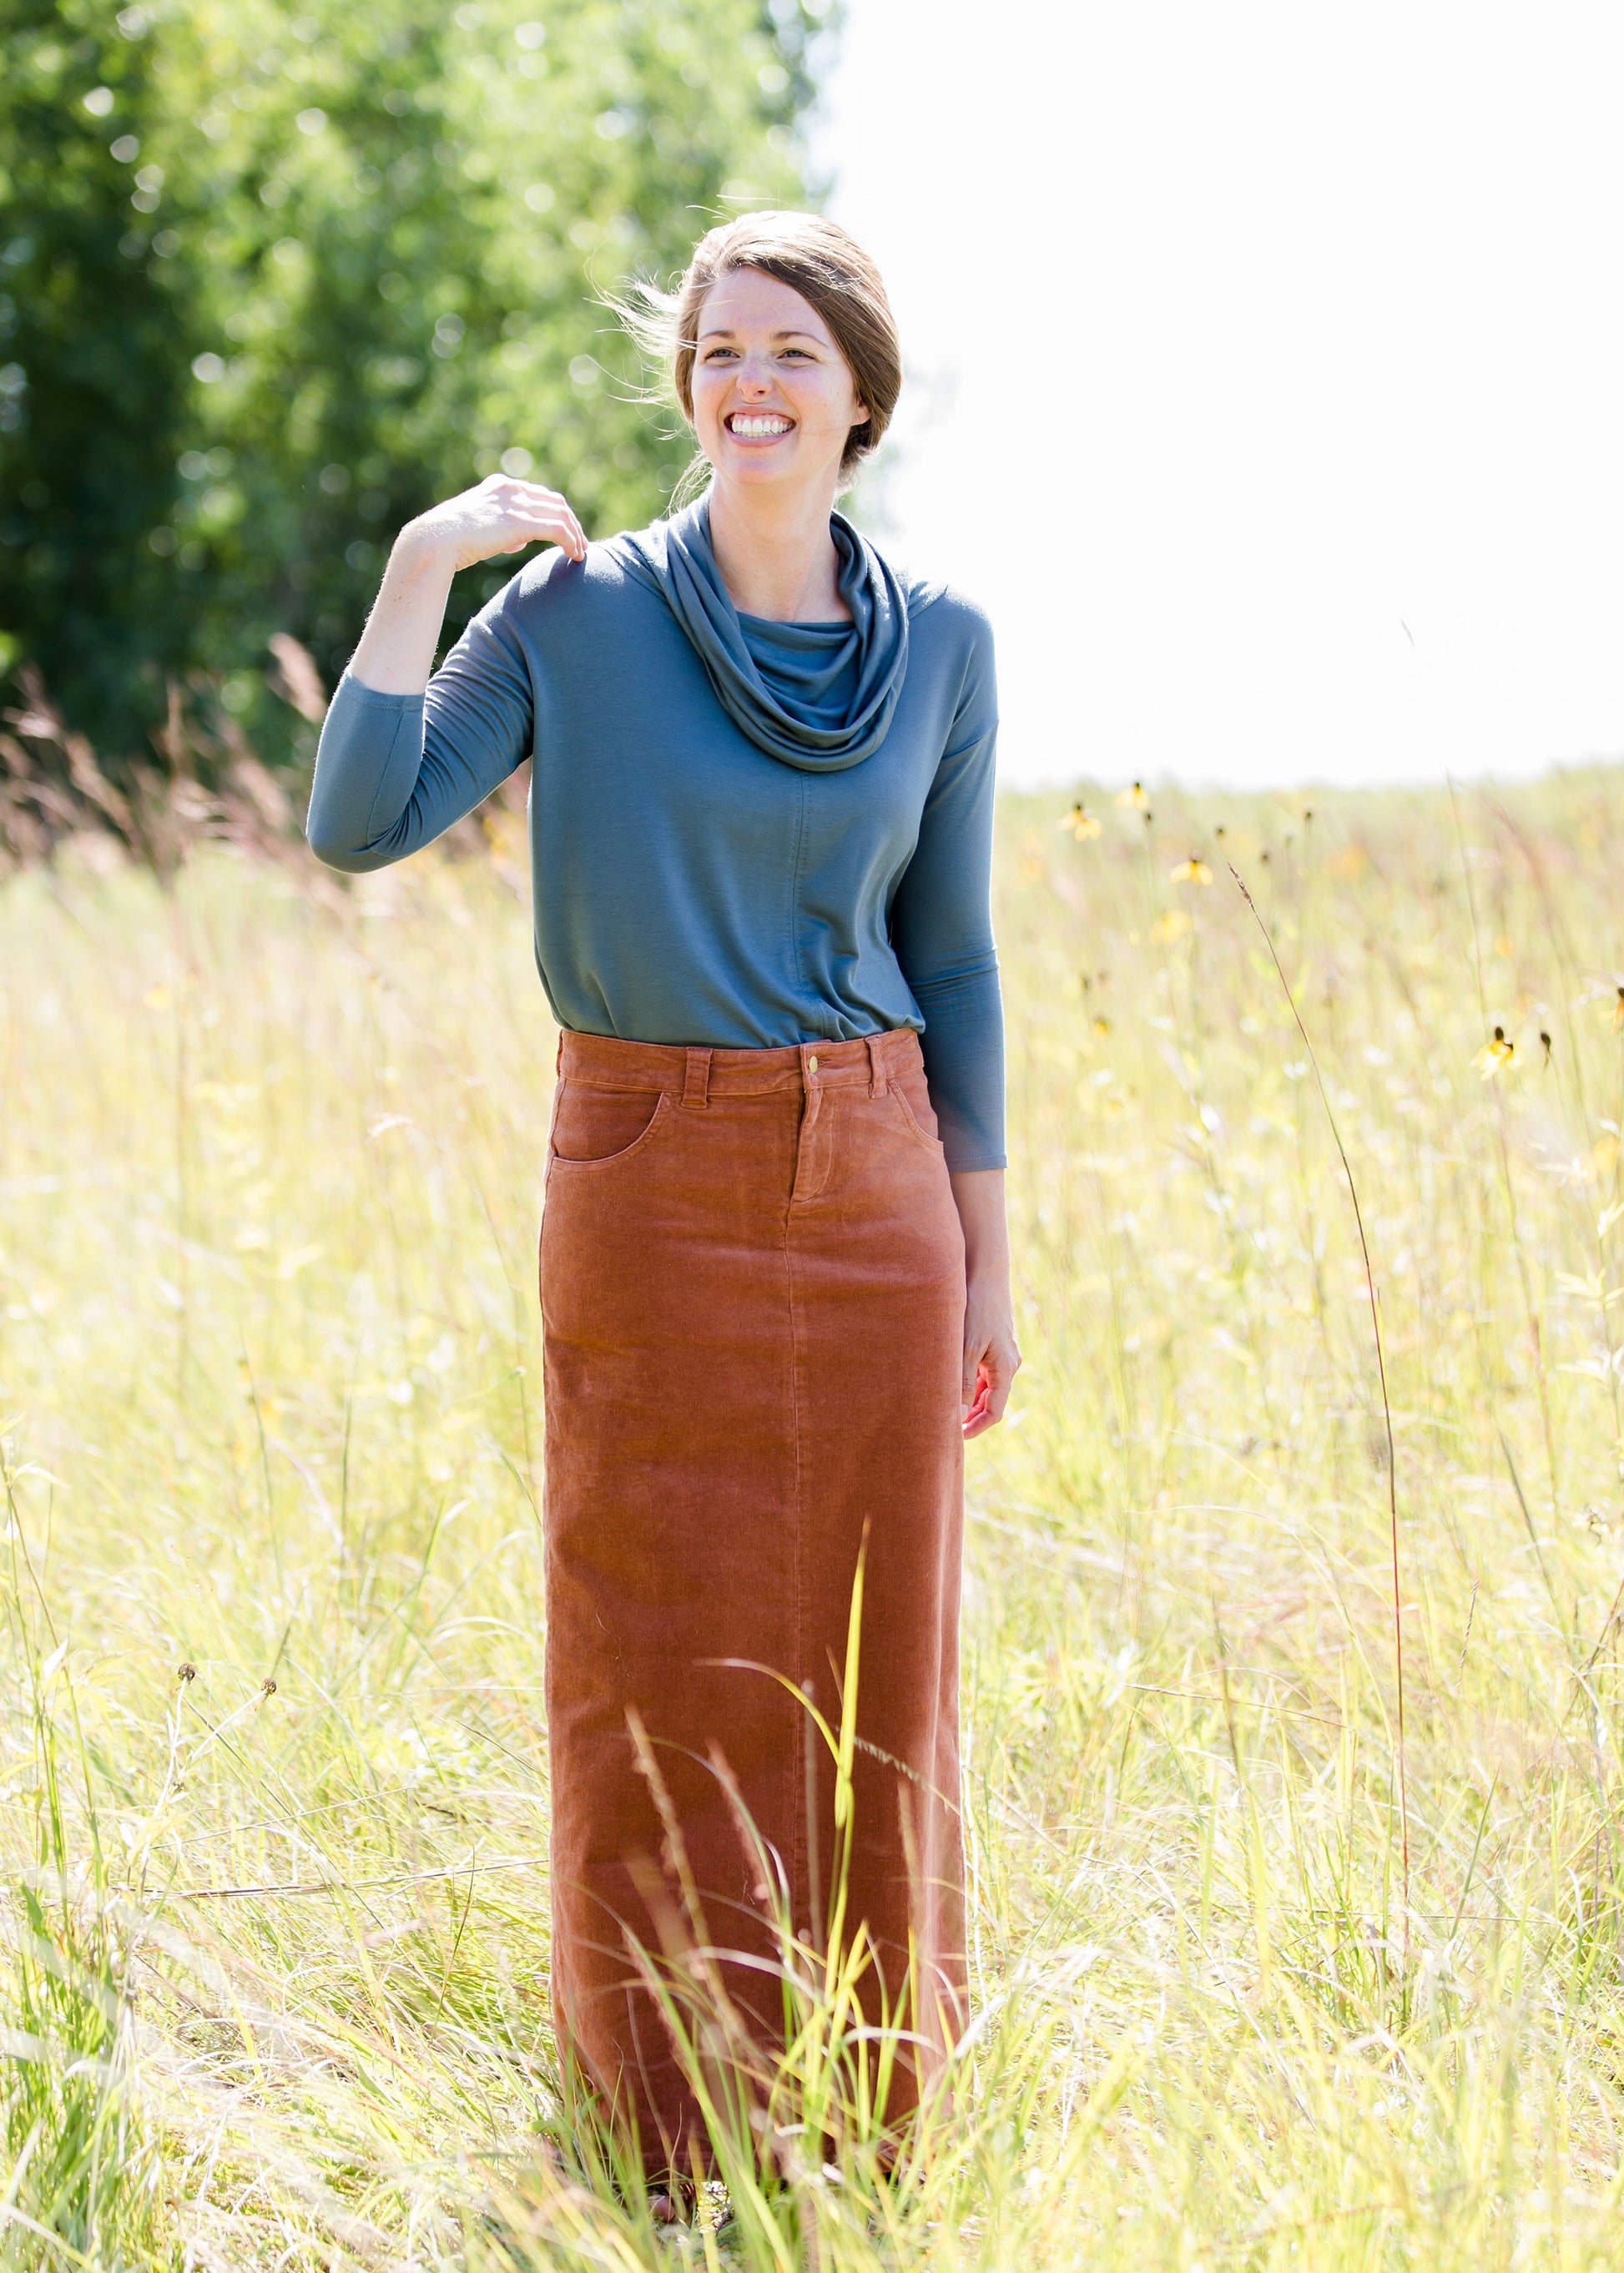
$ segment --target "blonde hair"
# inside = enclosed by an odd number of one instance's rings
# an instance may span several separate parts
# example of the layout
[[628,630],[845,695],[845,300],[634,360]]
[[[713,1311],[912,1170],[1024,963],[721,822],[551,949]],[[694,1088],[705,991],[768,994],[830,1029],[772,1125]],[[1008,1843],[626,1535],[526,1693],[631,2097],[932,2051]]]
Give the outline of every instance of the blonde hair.
[[[871,259],[844,228],[819,215],[786,210],[749,214],[714,228],[700,240],[674,292],[644,282],[630,302],[612,302],[622,322],[663,372],[687,423],[693,425],[692,377],[701,311],[712,287],[726,274],[748,268],[772,276],[799,293],[820,315],[850,370],[857,395],[868,416],[851,428],[839,468],[844,484],[878,446],[893,415],[902,384],[901,346],[882,278]],[[690,465],[672,502],[690,492],[705,461],[702,456]]]

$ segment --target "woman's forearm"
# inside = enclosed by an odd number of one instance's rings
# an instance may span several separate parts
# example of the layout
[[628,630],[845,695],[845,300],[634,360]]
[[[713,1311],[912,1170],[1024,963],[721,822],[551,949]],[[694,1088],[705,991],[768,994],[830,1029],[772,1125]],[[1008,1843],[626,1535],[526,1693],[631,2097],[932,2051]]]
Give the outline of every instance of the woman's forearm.
[[417,523],[410,523],[396,538],[374,604],[349,667],[356,678],[376,692],[401,695],[418,695],[425,690],[432,672],[456,562],[454,549]]
[[983,1169],[952,1173],[950,1180],[965,1239],[966,1279],[989,1275],[1007,1284],[1009,1273],[1009,1248],[1004,1170]]

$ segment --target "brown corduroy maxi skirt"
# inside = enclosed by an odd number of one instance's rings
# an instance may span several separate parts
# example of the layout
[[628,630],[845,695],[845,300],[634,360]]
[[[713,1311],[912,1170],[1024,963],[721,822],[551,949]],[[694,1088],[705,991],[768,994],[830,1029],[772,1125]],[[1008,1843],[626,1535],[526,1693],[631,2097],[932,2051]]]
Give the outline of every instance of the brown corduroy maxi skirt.
[[864,1040],[756,1050],[682,1048],[563,1033],[541,1236],[545,1418],[546,1698],[551,1767],[554,2015],[560,2041],[621,2127],[635,2126],[649,2172],[710,2166],[697,2107],[638,1951],[659,1951],[678,1894],[657,1781],[674,1817],[710,1945],[733,1954],[719,1972],[768,2057],[784,2029],[771,1888],[741,1831],[729,1780],[761,1836],[795,1932],[823,1946],[835,1841],[835,1767],[793,1689],[838,1725],[854,1577],[863,1572],[853,1816],[843,1942],[863,1928],[875,1956],[860,1992],[869,2024],[885,2006],[920,2041],[899,2059],[884,2116],[905,2116],[963,2014],[964,1954],[957,1683],[962,1486],[963,1241],[914,1033],[902,1029]]

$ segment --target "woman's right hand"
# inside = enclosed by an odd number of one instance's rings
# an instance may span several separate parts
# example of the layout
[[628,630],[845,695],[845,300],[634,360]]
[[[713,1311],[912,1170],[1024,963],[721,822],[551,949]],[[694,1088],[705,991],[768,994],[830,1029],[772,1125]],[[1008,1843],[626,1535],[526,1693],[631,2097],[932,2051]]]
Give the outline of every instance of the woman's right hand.
[[498,554],[520,551],[533,542],[553,542],[574,561],[584,559],[587,543],[576,516],[562,496],[541,485],[494,474],[474,487],[442,502],[404,526],[395,539],[374,604],[349,667],[363,686],[385,694],[412,695],[423,694],[430,677],[452,580],[457,571]]
[[517,552],[534,542],[555,543],[574,560],[584,559],[587,542],[578,519],[562,495],[537,484],[495,473],[471,488],[430,508],[402,529],[396,545],[447,559],[457,571],[499,554]]

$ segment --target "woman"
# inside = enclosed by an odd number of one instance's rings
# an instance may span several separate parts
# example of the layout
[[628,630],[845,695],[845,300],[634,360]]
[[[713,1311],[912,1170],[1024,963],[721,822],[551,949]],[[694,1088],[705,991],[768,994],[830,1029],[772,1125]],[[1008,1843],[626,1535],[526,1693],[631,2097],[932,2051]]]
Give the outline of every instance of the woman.
[[[710,470],[705,495],[666,523],[591,545],[561,495],[494,476],[405,527],[322,733],[308,833],[325,861],[364,872],[425,844],[529,758],[537,960],[560,1032],[541,1241],[545,1419],[546,1694],[552,1769],[554,2008],[560,2041],[639,2145],[652,2183],[708,2167],[704,2127],[657,1987],[678,1979],[684,1938],[730,1953],[710,1975],[756,2043],[781,2042],[787,1938],[854,1955],[864,2016],[906,2030],[883,2115],[894,2126],[961,2022],[965,1971],[956,1699],[962,1444],[1001,1418],[1015,1367],[1003,1193],[1001,1013],[988,901],[996,716],[990,635],[983,617],[943,587],[901,579],[832,506],[885,430],[900,387],[899,349],[880,276],[845,231],[809,215],[763,213],[710,232],[667,311],[675,391]],[[452,574],[539,539],[552,543],[492,599],[430,675]],[[836,1769],[810,1708],[838,1729],[845,1702],[856,1727],[849,1824],[836,1820]],[[857,1697],[846,1679],[848,1627],[861,1573]]]

